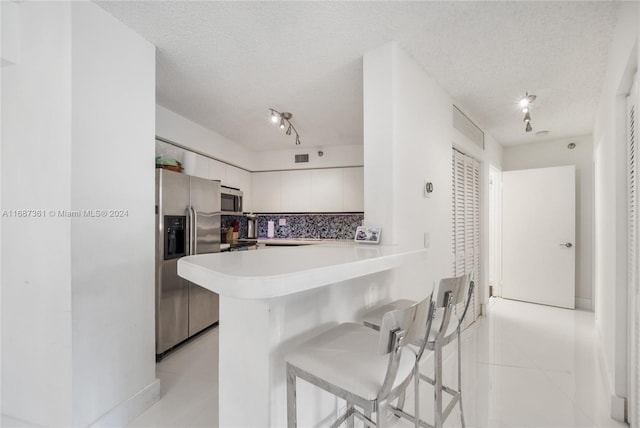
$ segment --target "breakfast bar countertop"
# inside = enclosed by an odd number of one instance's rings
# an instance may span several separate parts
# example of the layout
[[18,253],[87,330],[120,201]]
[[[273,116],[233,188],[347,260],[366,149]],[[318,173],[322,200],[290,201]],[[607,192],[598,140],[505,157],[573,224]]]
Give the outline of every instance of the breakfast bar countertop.
[[394,268],[407,263],[426,260],[428,250],[421,248],[409,248],[400,246],[360,244],[351,242],[334,242],[305,246],[277,248],[266,250],[195,255],[181,258],[178,262],[178,274],[186,279],[221,295],[243,299],[258,299],[279,297]]

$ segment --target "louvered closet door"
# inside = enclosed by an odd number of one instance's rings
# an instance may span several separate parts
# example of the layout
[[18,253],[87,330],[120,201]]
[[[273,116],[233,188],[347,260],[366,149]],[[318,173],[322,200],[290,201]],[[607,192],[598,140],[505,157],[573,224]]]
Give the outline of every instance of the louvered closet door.
[[[480,285],[479,281],[480,275],[480,165],[478,161],[454,149],[452,159],[452,171],[453,193],[452,197],[453,209],[452,246],[454,263],[452,273],[455,276],[471,273],[476,286],[464,323],[465,328],[472,323],[480,314]],[[458,314],[462,314],[464,307],[461,303],[456,310]]]
[[640,254],[638,250],[639,239],[638,234],[638,164],[637,160],[638,152],[638,126],[637,122],[638,96],[638,79],[636,75],[635,81],[627,101],[627,143],[628,203],[628,255],[629,329],[629,372],[629,420],[632,427],[639,426],[640,420],[640,298],[640,285],[638,279],[639,262],[638,258]]

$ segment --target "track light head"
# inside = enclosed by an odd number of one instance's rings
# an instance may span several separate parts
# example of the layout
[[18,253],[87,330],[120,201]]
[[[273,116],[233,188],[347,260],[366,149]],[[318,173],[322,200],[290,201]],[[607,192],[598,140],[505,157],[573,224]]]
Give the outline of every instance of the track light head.
[[270,107],[271,117],[271,121],[274,123],[278,123],[279,118],[279,128],[284,130],[287,126],[286,135],[291,135],[293,130],[296,137],[296,145],[300,145],[300,140],[299,135],[295,127],[291,122],[291,118],[293,117],[292,113],[288,112],[280,112]]
[[523,121],[529,123],[531,121],[531,117],[529,112],[527,111],[524,117]]
[[525,131],[527,132],[531,132],[532,131],[532,127],[530,122],[527,122],[526,125]]

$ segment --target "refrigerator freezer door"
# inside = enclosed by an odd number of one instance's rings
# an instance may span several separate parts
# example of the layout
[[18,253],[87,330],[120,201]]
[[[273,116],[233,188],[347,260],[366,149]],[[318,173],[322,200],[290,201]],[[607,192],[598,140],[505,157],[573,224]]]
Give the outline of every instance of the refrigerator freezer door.
[[177,275],[177,263],[178,259],[163,261],[161,270],[162,280],[162,287],[157,291],[156,332],[156,354],[160,354],[188,338],[189,336],[188,312],[189,308],[189,295],[188,282]]
[[189,177],[183,174],[166,170],[156,169],[156,203],[158,210],[156,217],[156,290],[155,294],[156,306],[156,354],[160,354],[188,338],[188,303],[188,282],[177,275],[177,258],[170,260],[165,260],[165,248],[166,228],[171,225],[165,224],[165,216],[186,216],[189,204]]

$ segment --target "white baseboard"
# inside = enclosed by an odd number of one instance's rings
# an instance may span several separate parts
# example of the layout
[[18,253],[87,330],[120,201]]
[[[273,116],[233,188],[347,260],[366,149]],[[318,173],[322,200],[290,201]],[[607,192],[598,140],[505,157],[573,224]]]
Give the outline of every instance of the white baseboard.
[[128,399],[121,403],[101,417],[90,426],[92,428],[100,428],[123,427],[156,403],[160,398],[160,380],[156,379],[150,384]]
[[592,299],[579,297],[575,297],[575,305],[576,309],[580,309],[584,310],[593,311],[592,303]]
[[611,411],[610,417],[621,422],[626,422],[626,399],[612,394],[611,399],[611,403],[610,407]]

